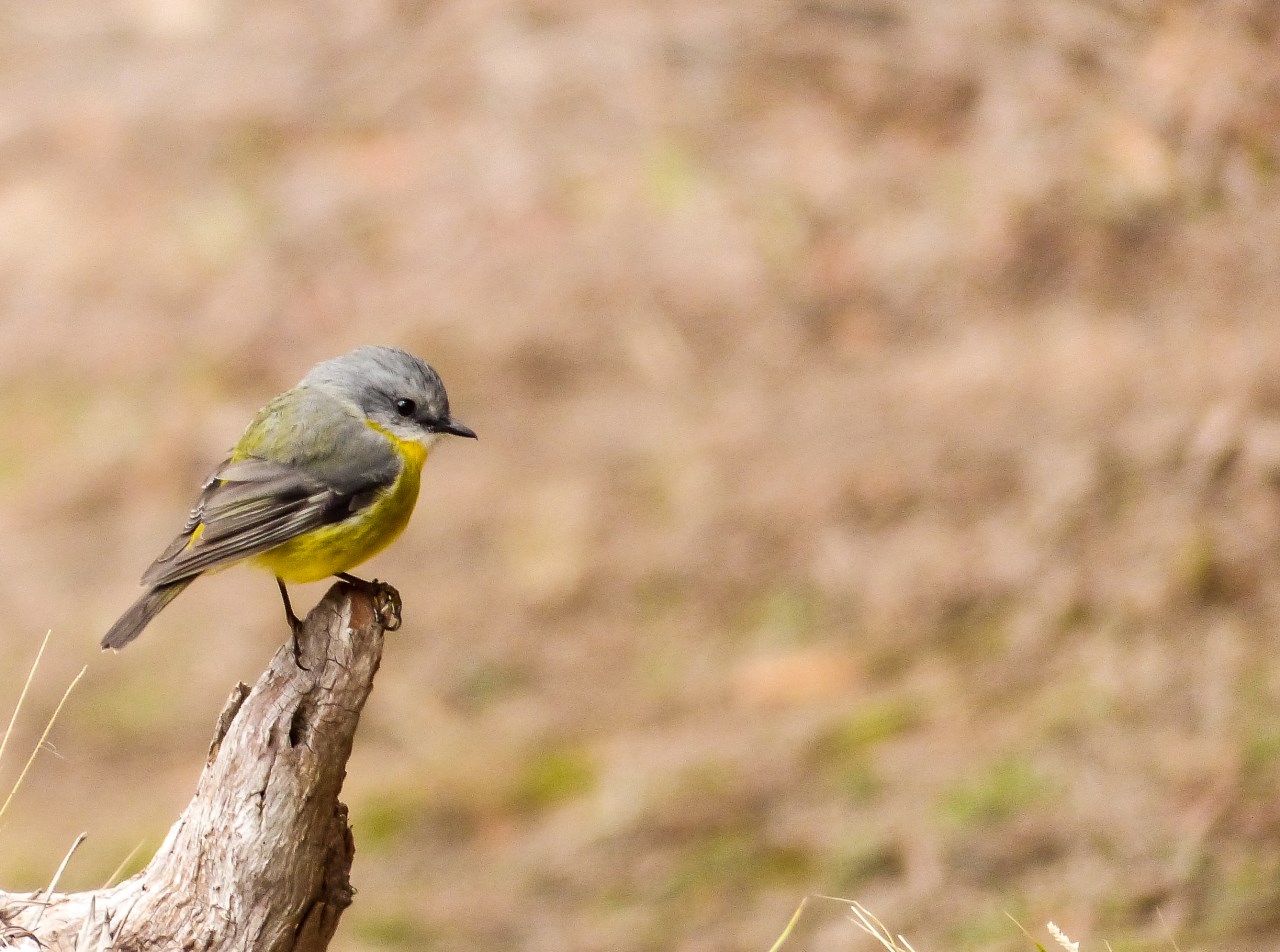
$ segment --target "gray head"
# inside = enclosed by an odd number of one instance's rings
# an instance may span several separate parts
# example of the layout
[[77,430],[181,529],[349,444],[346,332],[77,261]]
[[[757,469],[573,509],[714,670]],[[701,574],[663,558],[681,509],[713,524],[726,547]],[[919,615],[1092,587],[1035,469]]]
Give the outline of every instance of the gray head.
[[443,433],[475,438],[473,430],[451,418],[447,393],[439,376],[429,365],[403,350],[378,346],[363,346],[347,354],[318,364],[307,373],[300,384],[334,390],[358,405],[369,420],[397,437],[430,445]]

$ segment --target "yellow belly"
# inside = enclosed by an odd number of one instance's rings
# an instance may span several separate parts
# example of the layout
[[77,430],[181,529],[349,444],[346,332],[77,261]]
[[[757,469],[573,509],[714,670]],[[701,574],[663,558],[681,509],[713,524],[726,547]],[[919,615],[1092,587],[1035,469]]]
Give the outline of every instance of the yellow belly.
[[302,583],[318,581],[340,572],[346,572],[377,554],[397,538],[407,525],[419,495],[421,469],[427,455],[426,448],[417,443],[400,441],[390,437],[396,444],[404,463],[400,477],[368,506],[344,521],[312,530],[254,557],[251,562],[267,569],[287,583]]

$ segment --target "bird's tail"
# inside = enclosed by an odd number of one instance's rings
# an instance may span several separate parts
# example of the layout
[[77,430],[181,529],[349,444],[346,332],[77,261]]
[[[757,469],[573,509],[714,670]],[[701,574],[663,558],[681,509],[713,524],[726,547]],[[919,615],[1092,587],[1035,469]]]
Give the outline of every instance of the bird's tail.
[[196,576],[187,578],[149,589],[119,618],[103,638],[100,646],[104,649],[120,649],[136,638],[157,614],[188,586],[193,582]]

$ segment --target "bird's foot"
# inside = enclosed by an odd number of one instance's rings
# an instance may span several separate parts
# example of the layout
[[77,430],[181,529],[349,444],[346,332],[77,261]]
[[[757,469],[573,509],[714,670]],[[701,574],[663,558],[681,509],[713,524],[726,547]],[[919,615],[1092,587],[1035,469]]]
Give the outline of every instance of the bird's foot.
[[373,595],[375,609],[379,622],[386,631],[397,631],[402,625],[402,600],[398,591],[390,585],[379,581],[375,579],[373,584],[375,588]]
[[387,631],[396,631],[402,626],[402,600],[398,591],[392,586],[375,578],[371,582],[346,573],[338,573],[337,577],[369,595],[373,601],[375,613],[378,623]]

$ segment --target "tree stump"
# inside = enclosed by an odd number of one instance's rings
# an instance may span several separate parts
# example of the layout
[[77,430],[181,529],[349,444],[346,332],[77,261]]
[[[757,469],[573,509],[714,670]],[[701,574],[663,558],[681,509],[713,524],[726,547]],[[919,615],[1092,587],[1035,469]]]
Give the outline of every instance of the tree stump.
[[339,582],[309,615],[293,643],[282,646],[253,688],[237,684],[219,718],[196,793],[148,866],[136,876],[105,889],[79,893],[0,893],[0,944],[23,950],[141,952],[187,950],[206,952],[318,952],[328,945],[353,894],[348,875],[355,849],[345,806],[338,799],[358,720],[381,660],[385,630],[399,626],[399,599],[392,588],[375,584],[366,590]]

